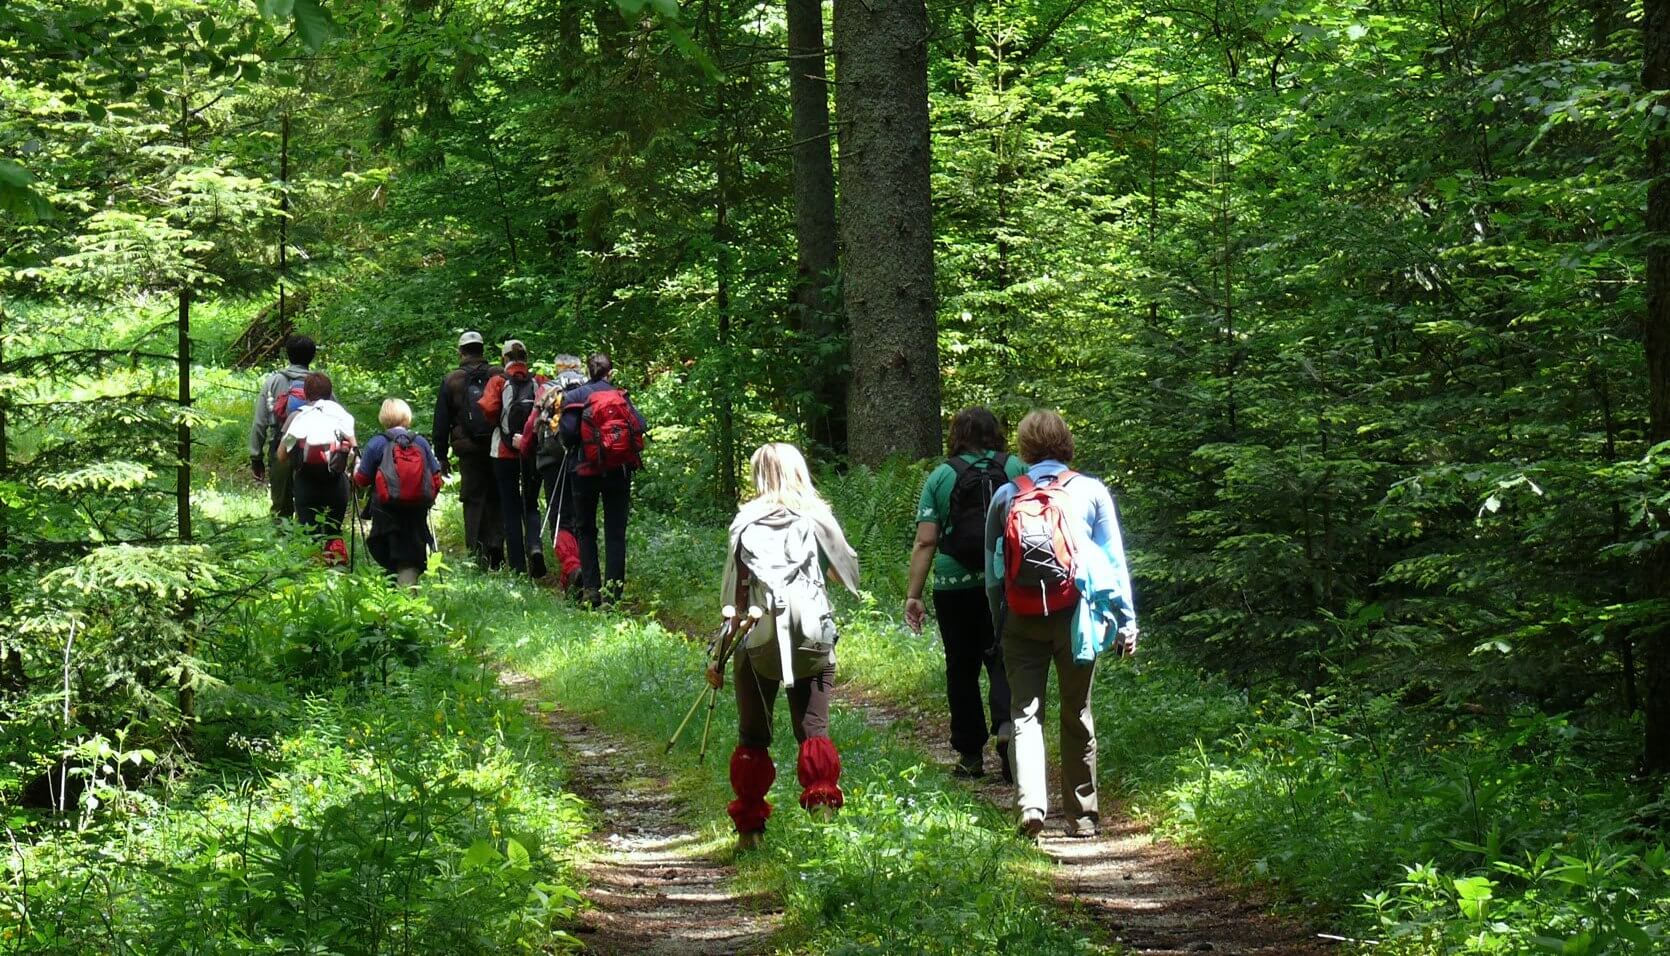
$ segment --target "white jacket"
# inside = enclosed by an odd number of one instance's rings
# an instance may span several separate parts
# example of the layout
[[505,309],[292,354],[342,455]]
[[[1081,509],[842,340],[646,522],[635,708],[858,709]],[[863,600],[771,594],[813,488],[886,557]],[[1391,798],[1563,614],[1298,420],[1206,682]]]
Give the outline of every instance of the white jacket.
[[279,449],[287,456],[298,443],[327,446],[339,440],[346,440],[350,445],[355,443],[355,421],[345,408],[331,399],[321,399],[297,409],[289,416]]

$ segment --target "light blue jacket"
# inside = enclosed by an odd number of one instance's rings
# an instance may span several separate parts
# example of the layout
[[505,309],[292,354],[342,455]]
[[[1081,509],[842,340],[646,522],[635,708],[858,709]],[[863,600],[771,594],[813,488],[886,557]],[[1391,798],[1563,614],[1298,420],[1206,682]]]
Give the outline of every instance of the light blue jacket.
[[[1121,624],[1136,624],[1134,597],[1115,504],[1106,486],[1091,476],[1079,475],[1065,485],[1068,499],[1074,510],[1074,527],[1082,531],[1075,577],[1082,598],[1075,614],[1075,657],[1084,663],[1092,660],[1096,654],[1112,645],[1113,633]],[[1019,489],[1011,482],[996,491],[988,512],[985,532],[986,590],[994,621],[1001,621],[1004,611],[1002,538],[1010,503]],[[1053,459],[1033,464],[1026,473],[1035,481],[1060,475],[1069,466]]]

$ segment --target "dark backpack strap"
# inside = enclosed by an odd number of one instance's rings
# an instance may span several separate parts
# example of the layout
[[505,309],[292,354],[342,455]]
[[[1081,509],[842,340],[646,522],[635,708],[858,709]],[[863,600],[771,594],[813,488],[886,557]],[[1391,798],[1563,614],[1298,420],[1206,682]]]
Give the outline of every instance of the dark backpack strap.
[[951,455],[946,460],[947,464],[952,468],[956,478],[959,478],[974,466],[962,459],[960,455]]

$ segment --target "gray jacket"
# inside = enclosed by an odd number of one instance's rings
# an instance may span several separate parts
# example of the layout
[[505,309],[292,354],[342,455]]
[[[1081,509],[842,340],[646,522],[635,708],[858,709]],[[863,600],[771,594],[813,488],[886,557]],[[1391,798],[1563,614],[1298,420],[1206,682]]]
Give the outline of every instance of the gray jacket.
[[837,636],[824,571],[826,563],[855,594],[860,573],[857,557],[832,517],[801,514],[779,505],[756,501],[744,506],[731,524],[730,549],[722,581],[722,602],[734,601],[738,581],[745,568],[750,582],[748,601],[761,607],[767,614],[749,635],[745,650],[773,646],[776,654],[749,655],[764,664],[764,675],[792,685],[796,676],[807,676],[808,668],[831,657]]
[[292,382],[299,383],[311,370],[301,365],[291,364],[285,368],[268,374],[260,385],[254,405],[252,424],[248,444],[248,454],[252,457],[262,457],[274,450],[281,436],[274,414],[274,406],[280,393],[290,389]]

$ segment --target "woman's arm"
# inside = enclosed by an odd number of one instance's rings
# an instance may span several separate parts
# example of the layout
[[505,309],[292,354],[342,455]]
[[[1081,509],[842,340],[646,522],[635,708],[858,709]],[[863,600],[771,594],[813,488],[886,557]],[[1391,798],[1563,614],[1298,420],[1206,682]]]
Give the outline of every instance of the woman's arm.
[[914,633],[921,633],[925,617],[925,606],[923,602],[923,594],[937,548],[939,527],[936,521],[920,521],[917,525],[916,535],[911,555],[905,609],[906,623]]

